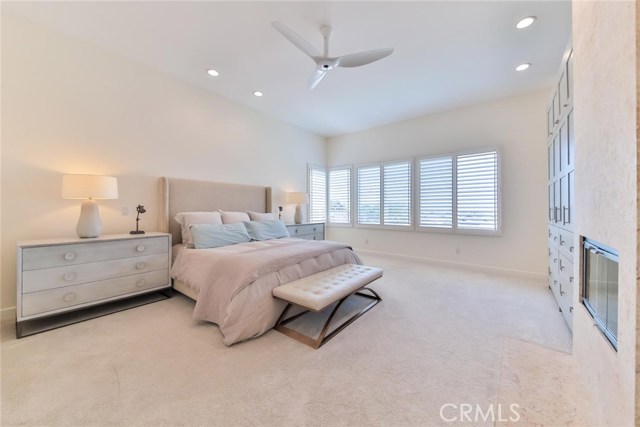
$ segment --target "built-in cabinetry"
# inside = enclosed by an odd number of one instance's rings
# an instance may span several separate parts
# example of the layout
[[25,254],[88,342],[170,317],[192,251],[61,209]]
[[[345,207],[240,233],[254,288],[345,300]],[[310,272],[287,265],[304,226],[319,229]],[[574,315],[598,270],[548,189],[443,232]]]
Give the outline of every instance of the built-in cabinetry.
[[306,224],[290,224],[286,225],[287,228],[291,237],[313,240],[324,240],[324,233],[325,235],[324,227],[324,223],[308,223]]
[[22,328],[31,321],[43,318],[51,318],[61,314],[172,287],[169,272],[171,260],[171,237],[168,233],[151,233],[143,235],[113,235],[89,239],[69,238],[19,242],[17,252],[17,337],[30,334]]
[[573,89],[572,85],[573,53],[570,49],[568,54],[564,58],[558,83],[554,88],[547,114],[548,137],[547,142],[548,164],[547,168],[548,182],[548,249],[549,263],[548,268],[549,286],[570,329],[572,329],[573,315],[573,297],[577,289],[575,281],[575,271],[577,250],[574,246],[573,227],[575,219],[573,190],[574,186],[574,146],[575,142],[573,128]]

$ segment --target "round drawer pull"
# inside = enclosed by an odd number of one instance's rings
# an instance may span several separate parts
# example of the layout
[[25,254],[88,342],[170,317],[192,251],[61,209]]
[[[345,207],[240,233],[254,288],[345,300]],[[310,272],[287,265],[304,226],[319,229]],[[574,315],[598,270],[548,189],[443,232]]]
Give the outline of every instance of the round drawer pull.
[[66,302],[71,302],[75,300],[76,298],[76,294],[74,293],[68,293],[64,295],[63,300]]
[[69,271],[71,272],[66,272],[63,277],[64,280],[67,281],[71,281],[75,279],[77,275],[76,274],[75,272]]
[[146,248],[145,247],[144,245],[139,245],[136,247],[136,251],[139,252],[144,252]]
[[143,262],[139,262],[135,265],[136,269],[140,270],[144,269],[146,264]]
[[146,282],[146,280],[144,279],[139,279],[138,281],[137,279],[136,285],[137,287],[141,287],[145,286]]
[[75,259],[77,255],[76,254],[75,252],[66,252],[64,255],[64,259],[68,261],[71,261]]

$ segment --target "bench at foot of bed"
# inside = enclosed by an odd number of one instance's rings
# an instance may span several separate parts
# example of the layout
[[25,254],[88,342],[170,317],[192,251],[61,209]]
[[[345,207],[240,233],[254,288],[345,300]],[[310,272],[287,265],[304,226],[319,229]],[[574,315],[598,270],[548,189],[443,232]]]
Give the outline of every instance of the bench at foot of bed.
[[[365,286],[381,277],[383,273],[382,269],[354,264],[345,264],[297,280],[275,288],[272,295],[289,303],[276,323],[274,329],[316,349],[321,346],[382,300],[375,291]],[[299,318],[310,311],[319,312],[338,301],[325,323],[319,336],[315,339],[302,334],[286,326],[290,322]],[[372,300],[368,305],[342,323],[327,335],[329,328],[335,315],[340,307],[348,298],[355,294]],[[305,308],[303,312],[287,318],[288,313],[292,306],[299,306]],[[366,290],[370,293],[362,293]]]

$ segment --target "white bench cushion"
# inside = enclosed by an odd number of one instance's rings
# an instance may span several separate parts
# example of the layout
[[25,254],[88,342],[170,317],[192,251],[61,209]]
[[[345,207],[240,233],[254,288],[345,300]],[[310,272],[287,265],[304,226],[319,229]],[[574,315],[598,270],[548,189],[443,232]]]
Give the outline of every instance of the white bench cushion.
[[297,280],[274,288],[273,295],[276,297],[315,311],[320,311],[331,304],[347,296],[382,276],[383,270],[379,268],[353,264],[345,264]]

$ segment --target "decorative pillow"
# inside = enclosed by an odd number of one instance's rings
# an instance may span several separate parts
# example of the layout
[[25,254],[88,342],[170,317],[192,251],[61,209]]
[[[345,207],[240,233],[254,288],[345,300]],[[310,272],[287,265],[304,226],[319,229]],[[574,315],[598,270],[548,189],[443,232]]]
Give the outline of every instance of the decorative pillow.
[[241,222],[250,221],[249,215],[245,212],[236,212],[219,210],[222,220],[222,224],[232,224]]
[[193,247],[193,240],[189,227],[194,224],[222,224],[222,219],[219,212],[183,212],[176,214],[175,219],[181,226],[183,244],[189,247]]
[[263,213],[248,211],[250,212],[247,212],[249,216],[251,221],[271,221],[276,220],[276,219],[273,213]]
[[233,224],[194,224],[189,227],[192,235],[195,248],[200,249],[213,248],[231,245],[250,241],[249,235],[243,223],[237,223]]
[[290,237],[289,233],[284,223],[279,220],[274,220],[270,221],[257,221],[243,222],[252,240],[263,240],[276,239],[286,237]]

